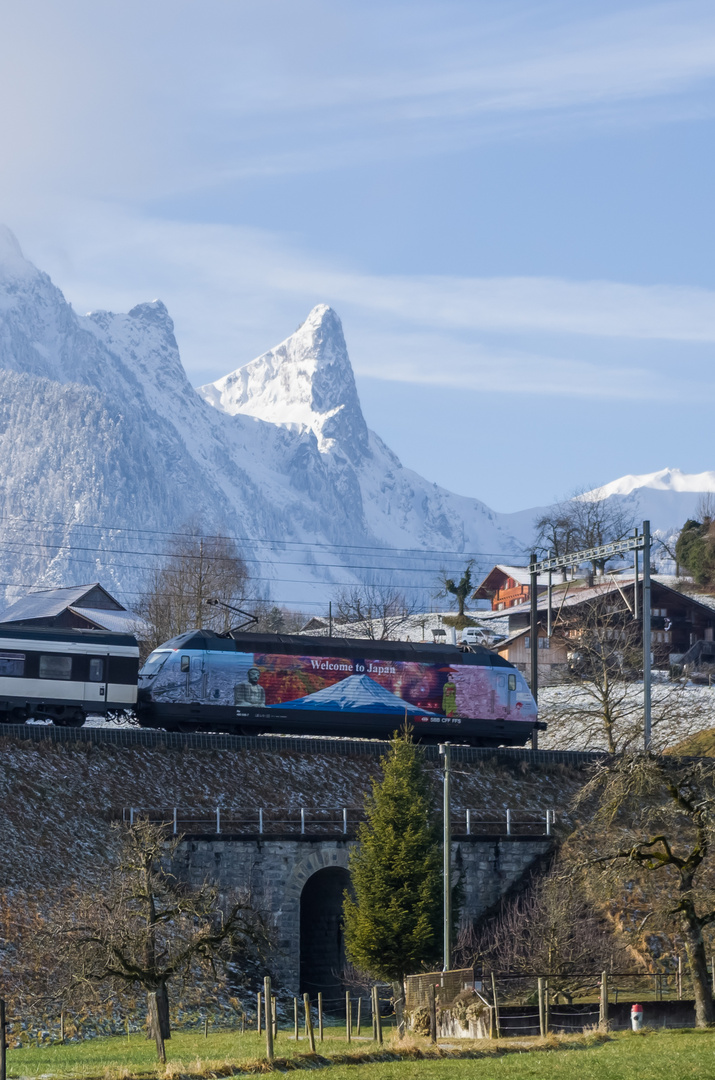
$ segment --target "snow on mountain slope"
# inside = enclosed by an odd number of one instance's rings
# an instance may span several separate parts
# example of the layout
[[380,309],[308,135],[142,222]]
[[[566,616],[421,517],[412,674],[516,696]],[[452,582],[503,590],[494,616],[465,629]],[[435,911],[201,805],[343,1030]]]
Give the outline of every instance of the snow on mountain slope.
[[[338,583],[364,579],[387,562],[379,549],[395,545],[458,552],[477,550],[516,551],[516,541],[482,502],[457,497],[405,469],[380,439],[366,429],[338,316],[324,305],[315,308],[297,333],[244,369],[197,394],[186,378],[168,311],[160,301],[140,304],[124,315],[101,311],[78,317],[48,276],[24,259],[15,239],[6,230],[0,236],[0,388],[5,469],[0,494],[0,538],[6,554],[4,580],[11,585],[68,584],[99,578],[132,603],[156,552],[167,546],[167,534],[184,529],[189,521],[239,537],[258,587],[280,602],[323,603]],[[424,559],[402,583],[432,588],[435,559]]]
[[199,387],[198,391],[209,404],[234,418],[249,415],[300,432],[313,432],[322,455],[331,468],[345,469],[357,483],[364,521],[370,534],[385,546],[451,551],[517,552],[521,545],[496,514],[478,500],[456,496],[403,467],[396,456],[375,433],[368,431],[362,413],[339,317],[327,305],[317,305],[297,331],[275,348],[214,383]]
[[[493,563],[524,556],[539,508],[499,515],[477,499],[457,496],[405,468],[381,438],[366,427],[339,318],[327,305],[317,305],[295,333],[251,363],[196,391],[185,376],[170,314],[159,300],[139,304],[124,315],[101,311],[78,317],[48,276],[26,261],[12,233],[0,228],[0,449],[4,466],[0,486],[0,542],[3,546],[6,599],[35,585],[73,584],[99,579],[132,604],[155,557],[189,523],[239,537],[257,588],[279,603],[300,603],[310,610],[320,609],[339,583],[378,579],[429,594],[442,564],[457,570],[472,553],[482,553],[476,573]],[[690,478],[674,469],[641,477],[627,477],[608,486],[607,497],[627,500],[658,529],[675,527],[693,512],[700,492],[715,489],[713,472]]]
[[326,305],[317,305],[309,314],[306,320],[296,332],[273,349],[214,383],[199,387],[198,391],[210,404],[231,415],[241,413],[254,416],[275,424],[290,425],[313,432],[323,453],[338,445],[354,463],[367,452],[368,432],[361,410],[352,370],[339,317]]

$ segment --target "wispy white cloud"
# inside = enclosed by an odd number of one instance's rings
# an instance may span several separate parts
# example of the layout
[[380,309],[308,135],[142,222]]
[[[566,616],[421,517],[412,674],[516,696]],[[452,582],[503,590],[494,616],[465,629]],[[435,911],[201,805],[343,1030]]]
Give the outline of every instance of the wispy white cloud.
[[[161,295],[174,315],[186,366],[196,383],[208,381],[244,363],[292,331],[316,302],[330,302],[343,317],[357,372],[375,378],[495,391],[506,383],[516,392],[617,398],[715,396],[715,367],[702,356],[702,345],[715,342],[715,293],[704,289],[531,278],[478,279],[373,275],[343,268],[300,249],[280,235],[237,227],[196,225],[130,216],[113,207],[84,208],[67,230],[63,244],[49,244],[40,233],[29,234],[28,250],[40,265],[48,267],[77,307],[126,309],[141,300]],[[690,371],[679,370],[677,381],[663,376],[663,364],[647,356],[647,345],[696,349]]]

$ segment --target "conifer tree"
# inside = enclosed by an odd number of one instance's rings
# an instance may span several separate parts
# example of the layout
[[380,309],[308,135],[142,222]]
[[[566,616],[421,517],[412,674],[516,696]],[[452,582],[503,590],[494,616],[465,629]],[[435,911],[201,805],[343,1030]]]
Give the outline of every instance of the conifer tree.
[[425,771],[423,754],[406,729],[395,736],[382,762],[383,777],[373,781],[373,791],[366,804],[366,819],[358,832],[359,846],[351,853],[350,868],[355,898],[346,894],[344,908],[346,953],[351,963],[373,977],[394,983],[396,1001],[401,1002],[403,976],[435,965],[440,959],[443,902],[442,889],[442,859],[439,826],[435,816],[429,779]]

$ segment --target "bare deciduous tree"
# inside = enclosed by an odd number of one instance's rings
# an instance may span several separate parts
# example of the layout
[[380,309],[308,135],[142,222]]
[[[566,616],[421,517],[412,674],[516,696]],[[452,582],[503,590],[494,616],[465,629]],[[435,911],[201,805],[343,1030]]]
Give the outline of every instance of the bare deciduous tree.
[[236,620],[236,615],[221,605],[209,606],[206,601],[214,599],[235,605],[244,599],[248,586],[248,570],[235,542],[225,536],[184,536],[175,542],[168,553],[150,573],[147,585],[138,605],[138,614],[148,623],[151,632],[147,643],[150,649],[192,628],[203,627],[225,633]]
[[262,602],[249,604],[249,608],[258,621],[250,627],[251,631],[284,634],[297,634],[309,618],[305,613]]
[[[552,507],[534,523],[535,533],[533,549],[544,556],[551,554],[558,557],[578,551],[596,547],[625,538],[632,532],[636,523],[636,514],[613,498],[605,498],[600,490],[579,489],[568,498]],[[602,570],[609,560],[593,560],[593,571]]]
[[192,977],[207,968],[223,967],[267,943],[267,928],[245,894],[223,903],[216,887],[206,884],[194,889],[181,882],[169,869],[181,837],[168,837],[164,827],[140,821],[132,827],[117,826],[122,832],[119,856],[104,880],[94,889],[74,889],[50,915],[35,941],[35,949],[52,956],[57,976],[66,984],[55,991],[68,1001],[84,988],[112,984],[156,993],[163,1039],[170,1038],[168,988],[172,979]]
[[504,900],[498,912],[476,932],[463,926],[458,937],[459,963],[464,965],[481,964],[485,969],[525,976],[548,976],[550,993],[563,995],[568,999],[591,987],[593,974],[615,964],[620,967],[632,963],[633,951],[620,934],[604,905],[596,906],[581,882],[556,861],[545,874],[533,876],[529,888],[517,896]]
[[404,593],[390,586],[374,585],[358,585],[344,588],[337,592],[333,601],[333,612],[337,623],[348,624],[350,633],[373,640],[390,640],[399,638],[399,632],[410,620],[415,610],[415,604],[407,598]]
[[707,969],[706,932],[715,922],[715,863],[712,850],[715,821],[715,761],[642,754],[622,757],[599,767],[578,797],[583,817],[581,826],[568,843],[574,865],[603,896],[620,895],[625,909],[637,888],[653,919],[653,924],[681,934],[692,979],[697,1026],[711,1026],[715,1021],[715,1013]]

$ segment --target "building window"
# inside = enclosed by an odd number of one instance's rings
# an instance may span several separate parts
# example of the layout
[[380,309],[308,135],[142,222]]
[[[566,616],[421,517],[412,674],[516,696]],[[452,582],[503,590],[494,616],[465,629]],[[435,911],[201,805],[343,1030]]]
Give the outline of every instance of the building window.
[[550,638],[547,636],[538,639],[538,649],[550,649]]
[[530,648],[530,636],[526,636],[525,639],[525,649],[529,650]]
[[72,658],[67,656],[51,655],[40,655],[39,662],[39,677],[45,679],[62,680],[69,681],[71,677]]

